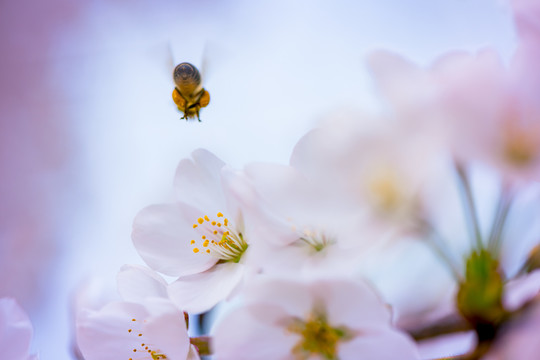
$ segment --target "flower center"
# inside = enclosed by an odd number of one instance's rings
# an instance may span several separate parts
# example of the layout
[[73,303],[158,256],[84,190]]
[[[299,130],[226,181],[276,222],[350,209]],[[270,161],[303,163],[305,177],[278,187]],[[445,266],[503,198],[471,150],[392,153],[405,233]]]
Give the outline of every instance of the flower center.
[[329,325],[323,312],[313,312],[309,314],[307,320],[293,319],[287,329],[290,332],[298,334],[302,337],[293,348],[292,351],[297,359],[308,359],[312,355],[321,355],[324,359],[331,360],[337,359],[337,346],[340,341],[346,341],[351,339],[350,331],[344,327],[339,327],[335,328]]
[[505,133],[504,154],[507,160],[517,166],[526,166],[535,161],[540,147],[538,140],[534,139],[526,130],[511,129],[513,130],[508,129]]
[[159,350],[155,350],[151,348],[151,344],[144,342],[144,338],[143,334],[141,330],[140,322],[133,318],[132,320],[133,326],[128,329],[128,333],[139,339],[141,341],[139,345],[132,350],[137,357],[135,358],[130,357],[128,360],[143,360],[147,359],[156,360],[160,360],[167,359],[166,355],[161,353]]
[[317,232],[307,229],[305,229],[300,236],[299,242],[306,245],[311,249],[316,252],[320,252],[329,246],[336,243],[334,239],[321,232]]
[[210,218],[206,215],[197,219],[197,222],[192,225],[200,236],[200,240],[191,240],[191,245],[193,245],[193,252],[198,253],[200,252],[205,253],[227,262],[234,262],[238,263],[248,246],[247,242],[243,238],[242,233],[236,230],[232,223],[219,211],[216,220]]
[[388,213],[396,211],[403,203],[404,199],[404,195],[396,175],[389,171],[376,174],[369,179],[367,185],[369,197],[373,205],[378,211]]

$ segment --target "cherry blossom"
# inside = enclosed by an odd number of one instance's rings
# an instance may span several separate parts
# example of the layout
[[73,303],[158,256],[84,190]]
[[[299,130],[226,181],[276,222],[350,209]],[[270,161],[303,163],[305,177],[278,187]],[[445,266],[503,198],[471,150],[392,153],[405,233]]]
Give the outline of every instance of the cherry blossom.
[[252,285],[246,292],[245,306],[233,310],[226,314],[216,326],[214,333],[214,346],[216,358],[224,360],[231,359],[303,359],[313,358],[346,360],[362,358],[377,359],[418,359],[416,346],[409,337],[390,326],[391,312],[380,300],[367,284],[336,279],[328,280],[317,280],[306,283],[296,281],[275,279],[265,279]]
[[79,347],[86,360],[124,359],[128,360],[143,359],[156,360],[161,359],[194,360],[199,358],[197,352],[190,344],[183,313],[168,300],[157,298],[149,298],[138,303],[134,302],[114,302],[108,304],[98,311],[87,309],[83,310],[78,314],[77,325],[77,338]]
[[33,332],[33,327],[27,315],[24,311],[13,298],[0,298],[0,347],[2,350],[2,357],[11,360],[33,360],[38,358],[29,354],[30,346]]
[[192,159],[183,159],[178,166],[174,182],[178,202],[170,204],[152,205],[142,210],[134,219],[132,238],[135,246],[144,261],[153,269],[164,274],[179,278],[169,286],[169,295],[183,310],[196,313],[206,311],[228,296],[239,285],[245,270],[245,254],[249,244],[249,232],[246,228],[242,211],[234,198],[228,196],[227,185],[222,179],[222,172],[227,170],[225,164],[213,154],[200,148],[192,153]]

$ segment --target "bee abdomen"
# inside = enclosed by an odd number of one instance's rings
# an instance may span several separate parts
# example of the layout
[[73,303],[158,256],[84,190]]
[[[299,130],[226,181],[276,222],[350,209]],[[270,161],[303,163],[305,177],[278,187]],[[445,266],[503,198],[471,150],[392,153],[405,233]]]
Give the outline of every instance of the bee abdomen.
[[198,86],[201,81],[201,76],[197,68],[189,63],[185,62],[176,66],[173,73],[173,78],[176,85],[180,88],[187,86]]

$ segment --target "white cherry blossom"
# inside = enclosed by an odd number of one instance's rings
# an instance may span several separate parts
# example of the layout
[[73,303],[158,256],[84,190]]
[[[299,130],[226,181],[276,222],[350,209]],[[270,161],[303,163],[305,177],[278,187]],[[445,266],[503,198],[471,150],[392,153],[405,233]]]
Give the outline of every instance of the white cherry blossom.
[[196,313],[206,311],[231,294],[243,278],[245,254],[250,240],[244,221],[244,216],[235,199],[229,196],[227,185],[222,178],[222,172],[227,170],[225,164],[214,155],[206,150],[200,149],[192,152],[192,159],[183,159],[178,166],[174,182],[177,198],[177,203],[149,206],[141,211],[134,220],[132,237],[134,244],[144,261],[153,269],[164,274],[178,277],[177,281],[169,285],[169,295],[181,308],[191,313]]
[[183,313],[168,300],[159,298],[148,298],[143,301],[137,302],[114,302],[106,305],[98,311],[84,308],[78,315],[77,322],[77,338],[79,347],[86,360],[117,360],[121,359],[130,360],[140,359],[157,360],[161,359],[184,360],[192,360],[199,359],[196,349],[191,346]]
[[266,279],[254,284],[247,290],[244,306],[233,310],[223,316],[216,326],[214,333],[214,346],[216,358],[222,360],[253,360],[274,359],[278,360],[307,359],[333,359],[350,360],[364,358],[373,360],[396,359],[413,360],[418,358],[416,346],[408,336],[391,327],[390,323],[391,313],[367,284],[335,279],[311,281],[307,283],[288,280]]

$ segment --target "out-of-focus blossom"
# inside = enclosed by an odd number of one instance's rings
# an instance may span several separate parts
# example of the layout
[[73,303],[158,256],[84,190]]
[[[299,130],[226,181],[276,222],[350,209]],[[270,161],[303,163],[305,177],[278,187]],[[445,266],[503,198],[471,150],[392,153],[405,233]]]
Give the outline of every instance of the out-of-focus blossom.
[[540,105],[519,88],[520,84],[512,82],[509,69],[505,67],[494,52],[487,50],[476,55],[462,54],[445,56],[438,63],[435,70],[440,75],[443,108],[448,114],[453,127],[453,143],[455,152],[461,161],[467,162],[480,160],[499,170],[504,178],[512,182],[540,179],[540,123],[537,119],[540,114]]
[[244,307],[233,310],[224,316],[216,326],[214,333],[214,347],[216,357],[223,360],[234,359],[304,359],[311,358],[348,360],[362,358],[375,359],[418,359],[416,346],[410,338],[390,326],[390,311],[380,300],[370,287],[365,284],[340,280],[321,280],[305,283],[287,280],[264,280],[252,285],[246,293],[246,303]]
[[36,357],[29,354],[30,347],[33,331],[32,325],[27,315],[14,299],[10,298],[0,298],[0,346],[2,358],[13,360],[27,360],[36,359]]
[[331,198],[321,191],[301,173],[292,166],[264,163],[248,164],[238,176],[245,177],[245,187],[253,188],[253,193],[237,192],[238,198],[245,203],[247,209],[246,220],[253,224],[253,232],[258,240],[257,245],[252,248],[253,261],[266,272],[284,272],[288,274],[305,275],[330,274],[334,273],[351,274],[355,263],[358,264],[361,256],[360,245],[368,243],[363,233],[357,231],[357,217],[355,213],[346,212]]
[[169,295],[181,308],[189,312],[202,312],[209,309],[225,298],[233,291],[243,278],[245,254],[250,240],[247,233],[242,211],[233,197],[228,196],[227,184],[222,179],[225,163],[206,150],[199,149],[192,153],[193,159],[183,159],[178,166],[174,183],[178,201],[172,204],[153,205],[142,210],[136,217],[134,221],[132,237],[134,244],[140,255],[151,268],[166,275],[177,276],[178,280],[169,286]]
[[86,360],[148,359],[150,360],[165,359],[182,360],[187,359],[192,360],[199,359],[197,352],[191,345],[187,331],[184,315],[176,306],[166,299],[154,298],[148,298],[140,302],[116,302],[110,303],[98,311],[87,309],[79,312],[77,322],[77,337],[80,350]]
[[159,274],[148,268],[138,265],[123,265],[117,276],[118,291],[124,301],[141,301],[149,297],[163,298],[168,299],[167,288],[167,282]]
[[[540,179],[540,124],[537,120],[540,114],[540,107],[522,82],[530,80],[530,76],[515,77],[515,73],[524,72],[516,68],[521,62],[516,60],[513,68],[505,67],[497,53],[487,48],[475,55],[466,53],[449,53],[438,59],[430,69],[422,70],[397,55],[381,52],[372,58],[372,66],[375,70],[376,80],[396,111],[395,116],[409,122],[412,117],[418,124],[419,118],[425,130],[451,148],[455,157],[462,163],[483,162],[497,169],[507,181],[512,183]],[[540,89],[539,82],[532,89]],[[405,83],[413,88],[412,92]]]
[[[385,236],[423,233],[430,210],[430,204],[435,202],[436,194],[432,193],[434,181],[441,164],[436,145],[429,137],[424,137],[400,124],[392,123],[390,119],[381,118],[382,125],[370,131],[360,131],[357,126],[340,129],[330,129],[332,125],[311,131],[298,142],[291,157],[291,164],[319,186],[318,190],[336,197],[336,203],[358,217],[358,234],[374,242]],[[328,132],[344,132],[339,143],[333,143],[333,139],[328,138]]]

